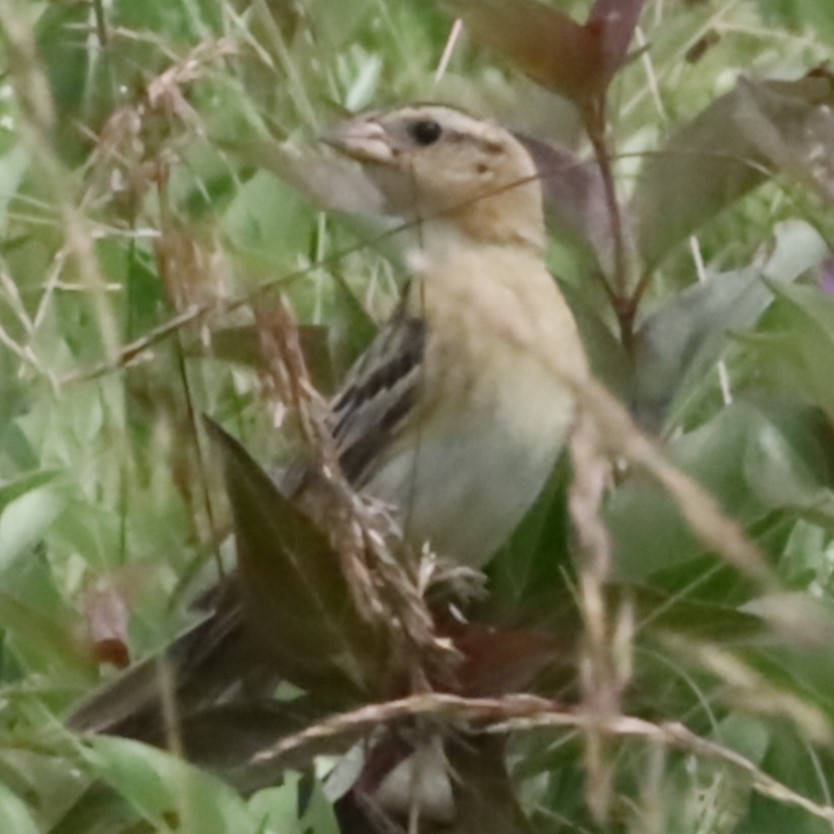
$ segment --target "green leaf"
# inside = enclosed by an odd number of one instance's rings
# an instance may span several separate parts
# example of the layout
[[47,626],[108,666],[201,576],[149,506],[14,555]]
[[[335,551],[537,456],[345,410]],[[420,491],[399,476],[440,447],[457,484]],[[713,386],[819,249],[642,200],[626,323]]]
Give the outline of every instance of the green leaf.
[[40,539],[67,506],[67,498],[57,491],[46,487],[36,487],[25,492],[7,505],[0,516],[0,572],[4,569],[22,554],[29,547]]
[[[815,796],[814,790],[829,791],[830,762],[821,759],[809,746],[807,741],[791,733],[787,727],[776,726],[771,730],[772,737],[762,761],[761,766],[764,771],[800,794]],[[792,804],[783,802],[766,794],[754,793],[751,797],[746,815],[733,830],[738,834],[783,834],[788,831],[797,834],[827,834],[830,830],[830,823],[811,815]]]
[[[101,782],[95,782],[82,792],[73,804],[61,813],[55,823],[49,827],[48,834],[122,834],[134,834],[139,826],[136,811],[127,799],[110,786]],[[146,825],[143,830],[148,830]]]
[[814,229],[801,222],[785,224],[776,231],[776,247],[766,262],[760,266],[711,276],[705,281],[687,288],[650,315],[637,331],[635,341],[635,384],[633,410],[641,424],[653,429],[663,426],[668,414],[700,383],[706,373],[710,373],[728,345],[732,333],[750,328],[771,302],[773,295],[763,276],[781,284],[791,282],[808,269],[822,261],[828,250],[825,242]]
[[230,831],[256,833],[260,828],[236,793],[217,779],[169,754],[132,740],[109,737],[99,737],[92,740],[85,756],[101,778],[118,790],[139,814],[152,823],[160,826],[173,823],[174,829],[201,834],[226,834]]
[[779,25],[797,29],[806,29],[809,34],[820,35],[834,43],[834,7],[826,0],[758,0],[758,4],[766,20],[775,20]]
[[53,672],[66,682],[88,684],[93,660],[67,629],[65,622],[54,620],[6,592],[0,591],[0,627],[11,635],[13,648],[26,660],[27,664],[44,672]]
[[41,15],[35,28],[36,42],[46,70],[59,118],[64,120],[77,116],[83,101],[88,74],[89,53],[85,47],[86,34],[85,30],[90,18],[90,8],[84,4],[53,4]]
[[280,256],[292,249],[291,243],[308,236],[310,227],[310,209],[300,201],[297,194],[265,171],[259,171],[242,185],[224,213],[222,223],[223,230],[234,246],[244,249],[250,248],[268,254]]
[[303,811],[299,807],[299,799],[302,788],[300,775],[295,773],[287,773],[280,788],[273,787],[260,791],[251,798],[249,805],[252,814],[261,820],[263,825],[277,832],[286,832],[290,834],[337,834],[340,830],[335,817],[332,805],[326,800],[319,782],[314,782],[312,794],[309,798]]
[[789,82],[773,82],[769,85],[759,84],[741,78],[739,89],[742,94],[737,119],[738,125],[773,169],[787,175],[799,183],[823,194],[829,202],[834,201],[834,153],[831,149],[834,142],[834,115],[831,108],[834,103],[834,76],[825,70],[817,69],[810,72],[800,83],[805,82],[809,87],[816,81],[816,90],[807,89],[807,98],[798,100],[793,96],[785,96]]
[[[727,513],[748,526],[773,511],[791,508],[799,515],[806,508],[814,508],[821,499],[830,502],[811,461],[804,460],[777,423],[762,411],[747,403],[737,403],[722,411],[709,422],[670,444],[669,456],[682,470],[695,478],[717,498]],[[654,573],[684,564],[703,553],[703,548],[687,527],[670,497],[661,488],[639,476],[634,476],[616,491],[606,508],[605,514],[615,545],[615,572],[618,578],[632,582],[642,582]]]
[[[633,208],[638,220],[638,246],[647,267],[655,266],[670,249],[733,203],[781,170],[808,181],[811,148],[818,146],[833,128],[830,108],[834,102],[834,83],[828,74],[816,74],[793,82],[777,81],[752,82],[742,79],[733,91],[717,99],[691,121],[678,128],[658,150],[647,159],[641,170],[633,201]],[[823,150],[822,160],[831,166],[831,154]]]
[[40,830],[25,803],[4,785],[0,782],[0,830],[16,834],[40,834]]
[[824,409],[830,420],[834,420],[834,379],[831,372],[831,359],[834,348],[834,297],[814,288],[802,286],[783,286],[772,284],[771,288],[779,299],[773,314],[777,322],[767,331],[746,336],[743,343],[754,349],[760,365],[766,373],[780,381],[787,389],[806,398]]
[[7,212],[9,204],[16,194],[30,162],[30,150],[23,144],[19,144],[10,149],[0,157],[0,231],[4,238],[4,249],[8,252],[14,241],[7,240],[7,231],[9,223]]
[[621,343],[615,336],[598,311],[579,291],[564,284],[561,289],[570,307],[578,327],[580,337],[595,377],[623,402],[631,402],[633,397],[634,375],[633,365],[626,354]]
[[[9,733],[0,753],[0,793],[9,790],[26,802],[40,832],[51,831],[53,826],[86,788],[87,777],[78,768],[68,766],[67,760],[51,751],[40,749],[37,741],[32,745],[31,734],[25,731]],[[0,830],[17,832],[18,828],[10,828],[4,825],[3,815],[0,811]],[[37,714],[38,723],[43,723],[44,713],[42,708]],[[87,834],[88,829],[81,829]]]
[[59,470],[40,470],[19,476],[0,485],[0,514],[13,501],[29,492],[44,486],[61,474]]
[[731,331],[751,326],[770,300],[771,294],[760,278],[757,270],[748,269],[712,277],[681,292],[650,316],[636,334],[635,356],[636,380],[633,411],[641,424],[653,430],[661,428],[677,397],[693,386],[708,369],[712,369],[727,344]]
[[332,272],[336,300],[334,321],[330,333],[336,367],[340,371],[339,376],[343,376],[369,345],[379,330],[377,324],[365,309],[343,276],[338,272]]
[[564,588],[566,573],[573,573],[569,546],[570,528],[566,507],[570,468],[564,456],[537,500],[513,534],[489,565],[491,594],[484,604],[491,618],[498,617],[506,622],[518,622],[525,608],[538,605],[543,599],[552,602],[554,592]]

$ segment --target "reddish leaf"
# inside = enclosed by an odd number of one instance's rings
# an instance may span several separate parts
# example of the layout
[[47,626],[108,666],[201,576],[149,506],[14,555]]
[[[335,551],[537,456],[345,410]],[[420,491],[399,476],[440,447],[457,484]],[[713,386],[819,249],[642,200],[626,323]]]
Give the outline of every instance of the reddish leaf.
[[542,631],[494,628],[475,623],[466,623],[455,636],[455,646],[462,654],[464,659],[458,673],[461,693],[471,697],[489,697],[527,690],[545,669],[552,672],[559,666],[568,678],[573,673],[575,660],[575,640],[561,639]]
[[558,9],[530,0],[444,0],[444,4],[455,14],[461,17],[475,37],[505,55],[522,71],[538,83],[570,99],[580,106],[603,94],[611,79],[621,65],[644,0],[597,0],[586,24],[580,24]]
[[100,584],[87,594],[84,603],[84,608],[95,657],[102,663],[110,663],[120,668],[126,667],[130,662],[128,642],[128,609],[124,597],[112,584]]
[[599,28],[582,26],[560,10],[529,0],[446,0],[445,4],[455,14],[461,17],[474,37],[505,55],[523,72],[538,83],[576,102],[586,102],[604,89],[607,82]]
[[531,155],[541,178],[545,205],[549,218],[559,230],[572,236],[593,252],[600,267],[607,271],[612,261],[612,234],[610,213],[607,206],[601,174],[596,164],[582,161],[573,152],[525,135],[516,135]]
[[828,257],[822,265],[820,280],[820,287],[825,293],[834,295],[834,259]]
[[601,26],[602,59],[609,76],[613,76],[623,63],[640,16],[645,0],[595,0],[588,21],[588,26]]
[[226,487],[232,508],[237,542],[240,583],[247,619],[279,661],[289,680],[303,687],[332,684],[339,687],[339,696],[348,691],[374,692],[384,683],[380,639],[355,606],[337,554],[331,547],[326,535],[286,498],[273,481],[236,440],[207,418],[205,424],[222,455]]

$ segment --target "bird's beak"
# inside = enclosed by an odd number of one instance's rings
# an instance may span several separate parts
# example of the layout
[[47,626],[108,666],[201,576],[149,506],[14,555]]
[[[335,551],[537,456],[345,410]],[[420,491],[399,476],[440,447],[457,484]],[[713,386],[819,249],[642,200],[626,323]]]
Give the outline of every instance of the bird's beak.
[[391,138],[380,123],[368,117],[364,117],[349,121],[337,126],[322,137],[322,141],[330,145],[345,155],[361,162],[369,162],[383,164],[392,162],[395,156]]

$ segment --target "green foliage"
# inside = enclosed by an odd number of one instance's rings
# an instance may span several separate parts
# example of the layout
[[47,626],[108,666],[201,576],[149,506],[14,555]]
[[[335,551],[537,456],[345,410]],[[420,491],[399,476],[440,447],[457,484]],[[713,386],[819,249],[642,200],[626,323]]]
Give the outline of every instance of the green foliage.
[[[535,507],[489,567],[488,596],[469,609],[478,625],[462,635],[444,623],[468,662],[455,691],[483,699],[529,692],[590,709],[559,711],[566,724],[534,728],[524,710],[399,720],[404,740],[431,724],[448,730],[463,831],[826,831],[834,814],[834,296],[831,291],[832,199],[834,199],[834,79],[821,67],[834,41],[831,0],[741,0],[740,2],[237,2],[237,0],[0,3],[0,831],[338,831],[332,802],[353,778],[321,779],[334,757],[382,728],[383,718],[259,760],[255,755],[322,719],[333,707],[360,707],[437,683],[437,661],[405,640],[392,616],[390,635],[360,607],[327,532],[308,521],[277,490],[268,473],[288,461],[306,433],[264,335],[280,309],[297,319],[299,343],[311,378],[329,392],[392,308],[405,270],[394,254],[390,227],[366,216],[379,208],[379,193],[322,152],[316,138],[345,110],[409,100],[442,99],[496,117],[535,139],[553,237],[550,262],[563,283],[597,376],[646,430],[658,434],[666,457],[713,497],[764,555],[776,581],[770,586],[726,558],[687,523],[685,507],[631,460],[616,460],[600,514],[608,543],[601,621],[590,619],[587,529],[577,529],[567,508],[572,481],[589,473],[563,462]],[[111,660],[151,657],[176,635],[186,635],[166,656],[174,669],[186,648],[199,647],[174,691],[183,709],[167,740],[197,764],[133,740],[83,736],[62,726],[72,706],[100,680],[112,679]],[[186,605],[240,550],[243,589],[285,683],[245,652],[221,669],[202,615]],[[166,665],[142,665],[122,682],[139,703],[154,698]],[[460,14],[465,28],[441,80],[434,79],[452,18]],[[610,694],[607,731],[581,723]],[[210,414],[248,449],[217,428],[209,440],[200,413]],[[210,695],[246,691],[233,706],[212,704]],[[621,221],[613,222],[607,185],[614,184]],[[603,622],[603,664],[593,628]]]

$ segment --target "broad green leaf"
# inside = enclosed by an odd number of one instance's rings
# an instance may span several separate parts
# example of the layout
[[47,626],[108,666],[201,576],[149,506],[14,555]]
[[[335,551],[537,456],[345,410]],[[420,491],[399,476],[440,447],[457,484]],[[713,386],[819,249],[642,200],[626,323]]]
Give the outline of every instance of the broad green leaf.
[[[669,455],[674,462],[708,489],[719,501],[727,513],[747,525],[764,518],[772,511],[790,509],[798,514],[816,510],[820,506],[831,508],[831,497],[820,482],[821,473],[814,471],[819,459],[805,459],[794,447],[777,422],[751,404],[737,403],[722,411],[709,422],[670,444]],[[669,496],[659,487],[635,475],[616,490],[604,513],[615,543],[615,573],[620,579],[641,583],[654,573],[688,562],[703,553],[702,546],[688,529]]]
[[746,336],[744,342],[754,349],[765,372],[783,383],[787,389],[804,397],[823,408],[830,419],[834,419],[834,378],[831,373],[831,357],[834,350],[834,297],[815,288],[803,286],[781,286],[773,284],[772,288],[778,299],[774,313],[777,318],[776,326],[767,331]]
[[623,402],[629,402],[633,399],[634,376],[634,367],[619,341],[601,315],[579,291],[564,284],[561,289],[570,307],[577,325],[581,339],[595,377]]
[[645,263],[650,267],[657,264],[670,249],[737,200],[782,170],[807,182],[813,164],[810,154],[812,147],[822,147],[823,163],[831,164],[830,155],[820,143],[831,130],[834,83],[828,74],[815,74],[793,82],[777,81],[756,82],[741,80],[733,91],[717,99],[691,121],[676,129],[662,146],[646,160],[641,170],[633,200],[633,207],[638,220],[638,245]]
[[[18,189],[30,162],[30,152],[24,145],[20,144],[10,149],[0,157],[0,231],[6,239],[8,226],[7,212],[9,203],[15,195]],[[3,245],[8,246],[8,241]]]
[[714,367],[735,333],[750,328],[771,302],[773,295],[763,277],[784,284],[794,280],[805,271],[821,262],[827,253],[827,245],[815,230],[803,223],[795,222],[776,229],[776,247],[763,265],[728,273],[711,275],[705,282],[693,285],[675,296],[643,322],[636,333],[635,361],[636,381],[632,408],[641,424],[653,429],[660,428],[669,414]]
[[259,791],[249,801],[250,813],[266,827],[289,834],[337,834],[341,830],[337,823],[332,806],[325,798],[318,782],[313,785],[312,795],[308,799],[303,810],[300,806],[299,798],[304,787],[301,783],[301,777],[295,773],[287,773],[281,787],[273,787]]
[[[26,801],[39,832],[51,831],[52,827],[76,801],[85,788],[87,779],[78,768],[68,766],[67,760],[53,751],[39,750],[37,742],[30,747],[30,735],[26,732],[12,732],[0,752],[0,793],[7,789]],[[3,831],[17,832],[18,828],[10,828],[3,824],[3,815],[0,811],[0,824]],[[42,721],[44,712],[40,711],[38,718]]]
[[[819,798],[814,789],[828,793],[831,765],[826,754],[819,754],[808,746],[807,742],[791,733],[786,726],[772,726],[772,736],[761,762],[762,769],[767,773],[801,795],[811,795]],[[830,829],[830,823],[812,815],[791,803],[782,802],[777,798],[756,792],[751,795],[747,813],[733,830],[735,834],[782,834],[789,831],[793,834],[826,834]]]
[[831,149],[834,142],[834,114],[831,109],[834,102],[834,76],[822,69],[811,71],[803,82],[818,82],[819,90],[814,91],[822,100],[798,101],[785,95],[784,86],[767,86],[742,79],[739,84],[740,105],[737,117],[738,126],[753,143],[755,147],[774,169],[787,175],[799,183],[819,192],[831,203],[834,199],[834,153]]
[[128,799],[108,784],[94,781],[77,799],[72,805],[61,813],[56,821],[48,829],[48,834],[122,834],[133,834],[138,830],[149,831],[148,825],[139,822],[135,808]]
[[0,484],[0,515],[7,505],[31,491],[38,489],[52,481],[60,474],[59,470],[41,470],[25,474],[4,483]]
[[77,117],[83,101],[88,73],[89,54],[85,48],[85,29],[90,21],[91,9],[85,5],[60,4],[51,6],[39,17],[35,30],[37,45],[46,69],[59,120],[64,121]]
[[372,341],[378,330],[377,324],[370,316],[352,290],[343,276],[337,270],[332,273],[336,303],[334,322],[331,327],[330,338],[336,367],[344,374],[360,356]]
[[662,427],[678,396],[688,390],[704,373],[713,370],[733,331],[752,326],[772,296],[756,270],[749,269],[727,274],[713,276],[703,283],[690,286],[649,317],[636,334],[635,361],[636,381],[632,411],[642,425],[656,431]]
[[804,29],[810,34],[819,34],[830,42],[834,42],[834,7],[826,0],[757,0],[757,4],[762,11],[767,23],[774,22],[780,25],[794,29]]
[[[655,646],[658,637],[662,640],[670,634],[697,641],[708,641],[723,647],[745,646],[756,640],[760,641],[769,633],[766,621],[756,613],[714,600],[699,598],[690,599],[685,590],[660,591],[646,586],[621,586],[613,585],[610,601],[611,606],[626,598],[633,607],[639,644]],[[638,697],[648,694],[640,692],[639,688],[634,694]]]
[[226,834],[230,831],[256,833],[259,829],[258,824],[234,791],[215,778],[169,754],[132,740],[109,737],[99,737],[90,741],[85,756],[99,777],[118,790],[136,811],[151,823],[159,825],[173,819],[177,820],[176,828],[190,834]]
[[298,196],[285,185],[264,171],[260,171],[248,180],[238,191],[224,213],[222,223],[223,230],[235,247],[280,255],[292,249],[290,243],[307,236],[310,226],[310,214],[299,200]]
[[567,487],[569,479],[569,468],[567,460],[563,458],[535,503],[509,540],[490,563],[488,570],[492,592],[490,599],[485,602],[486,607],[506,622],[518,622],[528,605],[540,602],[542,596],[550,600],[554,592],[564,587],[566,570],[570,574],[569,521],[567,515]]
[[40,834],[40,830],[36,823],[27,806],[19,797],[0,782],[0,830],[15,834]]
[[28,548],[42,537],[65,508],[67,504],[66,496],[51,488],[45,486],[31,489],[13,500],[7,505],[0,516],[0,571],[6,568]]
[[32,667],[44,672],[53,672],[65,682],[88,684],[93,660],[76,638],[67,630],[66,623],[51,619],[26,603],[0,590],[0,626],[11,638],[11,645]]

